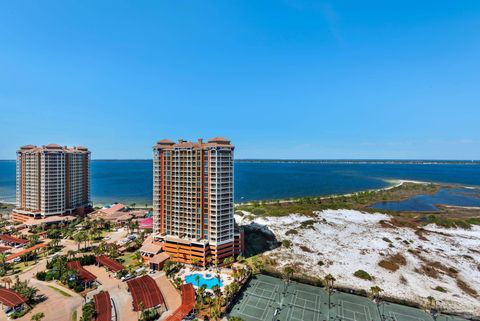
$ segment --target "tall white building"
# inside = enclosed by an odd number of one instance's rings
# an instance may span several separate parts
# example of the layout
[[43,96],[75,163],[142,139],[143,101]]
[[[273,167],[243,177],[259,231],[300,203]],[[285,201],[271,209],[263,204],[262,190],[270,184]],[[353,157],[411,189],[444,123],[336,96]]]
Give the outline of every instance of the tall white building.
[[39,147],[32,145],[23,146],[17,152],[16,175],[16,207],[12,215],[12,219],[23,222],[32,217],[36,218],[54,215],[70,214],[74,213],[83,214],[90,205],[89,182],[89,173],[90,153],[86,147],[64,147],[54,144]]
[[234,157],[234,146],[224,138],[216,137],[205,143],[200,138],[196,143],[179,140],[177,144],[167,139],[161,140],[154,146],[154,179],[153,184],[154,226],[155,240],[163,244],[163,249],[176,261],[190,263],[194,258],[205,265],[209,256],[219,261],[239,253],[243,250],[241,234],[235,229],[233,196],[234,184],[234,171],[233,167]]

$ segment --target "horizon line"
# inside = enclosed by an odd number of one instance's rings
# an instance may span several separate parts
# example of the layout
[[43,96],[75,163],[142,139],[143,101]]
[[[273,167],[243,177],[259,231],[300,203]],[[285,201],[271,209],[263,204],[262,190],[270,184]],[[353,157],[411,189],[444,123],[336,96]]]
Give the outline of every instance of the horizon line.
[[[424,158],[426,159],[418,158],[237,158],[233,161],[399,161],[418,162],[422,161],[427,162],[465,162],[469,163],[474,162],[480,162],[480,159],[442,159]],[[154,158],[97,158],[95,159],[91,159],[91,161],[150,161]],[[0,159],[0,161],[16,161],[16,159]]]

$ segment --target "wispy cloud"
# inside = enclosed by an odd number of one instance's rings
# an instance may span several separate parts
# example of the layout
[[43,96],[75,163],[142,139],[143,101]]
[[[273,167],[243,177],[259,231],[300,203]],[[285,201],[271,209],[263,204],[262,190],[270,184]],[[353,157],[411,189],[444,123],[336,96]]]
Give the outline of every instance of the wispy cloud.
[[291,7],[297,10],[308,11],[316,11],[320,12],[323,17],[332,36],[340,45],[344,46],[348,45],[340,30],[339,23],[339,16],[334,8],[331,3],[319,1],[299,0],[286,0],[285,2]]
[[340,30],[338,22],[339,21],[337,13],[331,4],[327,3],[323,3],[321,7],[321,10],[330,31],[330,32],[339,44],[346,46],[346,42]]

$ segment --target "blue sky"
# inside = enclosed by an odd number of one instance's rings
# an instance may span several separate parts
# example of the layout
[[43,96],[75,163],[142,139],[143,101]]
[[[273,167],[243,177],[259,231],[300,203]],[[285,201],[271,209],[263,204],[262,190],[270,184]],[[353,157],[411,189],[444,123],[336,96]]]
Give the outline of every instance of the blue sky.
[[251,1],[1,1],[0,7],[0,159],[13,159],[18,146],[29,143],[40,144],[84,145],[92,149],[92,158],[151,158],[151,146],[160,138],[192,139],[222,136],[230,138],[236,146],[236,158],[367,158],[480,159],[480,1],[352,1]]

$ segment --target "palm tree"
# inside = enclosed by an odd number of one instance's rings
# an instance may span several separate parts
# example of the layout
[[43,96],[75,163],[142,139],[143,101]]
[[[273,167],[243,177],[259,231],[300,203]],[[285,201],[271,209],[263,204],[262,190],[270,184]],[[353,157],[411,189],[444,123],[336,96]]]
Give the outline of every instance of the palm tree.
[[6,259],[6,254],[4,253],[0,253],[0,261],[2,273],[6,273],[6,265],[5,267],[6,261],[5,263]]
[[214,307],[211,312],[210,314],[213,320],[218,320],[220,318],[221,314],[220,308],[218,306],[214,306]]
[[222,262],[226,265],[225,266],[229,267],[232,263],[233,265],[234,259],[233,257],[229,257],[227,258]]
[[200,261],[201,260],[197,257],[192,257],[190,260],[191,263],[194,269],[196,269]]
[[432,296],[428,296],[427,299],[427,309],[429,310],[435,307],[436,303],[436,301],[434,297]]
[[133,256],[140,264],[141,262],[141,255],[140,251],[135,251]]
[[437,308],[436,299],[432,296],[428,296],[427,299],[427,305],[426,307],[429,312],[434,320],[436,320],[439,314],[439,310]]
[[372,300],[376,301],[378,299],[380,292],[384,291],[379,287],[377,286],[372,286],[370,289],[370,295],[372,299]]
[[138,232],[139,226],[139,225],[138,221],[135,221],[130,224],[132,224],[132,228],[133,232]]
[[35,234],[33,234],[28,236],[29,244],[28,246],[31,247],[37,244],[39,240],[39,236]]
[[74,250],[68,250],[67,253],[67,260],[70,259],[74,258],[76,253]]
[[90,230],[90,232],[86,234],[86,238],[89,244],[90,247],[92,245],[95,238],[95,229],[92,230]]
[[219,285],[214,285],[212,288],[212,290],[217,298],[220,297],[221,293],[221,289],[220,289]]
[[77,249],[80,250],[80,246],[82,241],[83,241],[83,235],[82,237],[81,232],[77,233],[73,236],[74,241],[77,242]]
[[293,276],[294,270],[292,267],[288,266],[286,266],[283,271],[283,276],[285,280],[284,294],[285,294],[289,283],[292,276]]
[[[332,293],[335,280],[335,279],[332,274],[328,274],[325,278],[325,284],[327,288],[328,294],[328,301],[329,313],[330,315],[331,303],[331,295]],[[329,317],[330,319],[330,316]]]
[[11,278],[10,277],[6,277],[3,279],[5,283],[7,288],[10,288],[11,287],[11,283],[13,282]]
[[377,286],[372,286],[370,289],[369,297],[376,303],[377,307],[377,309],[383,321],[385,317],[384,312],[382,314],[380,311],[380,306],[381,302],[380,297],[380,292],[384,291],[379,287]]
[[52,239],[48,244],[49,248],[53,249],[57,249],[56,248],[59,244],[60,240],[58,239]]
[[198,299],[200,302],[200,306],[201,304],[202,308],[206,301],[205,292],[206,294],[206,285],[202,285],[201,287],[197,288]]
[[199,283],[200,279],[200,275],[198,274],[196,275],[195,275],[194,279],[197,284],[197,287],[200,287]]

